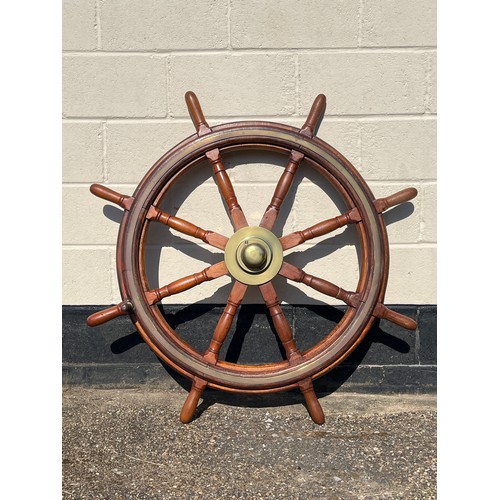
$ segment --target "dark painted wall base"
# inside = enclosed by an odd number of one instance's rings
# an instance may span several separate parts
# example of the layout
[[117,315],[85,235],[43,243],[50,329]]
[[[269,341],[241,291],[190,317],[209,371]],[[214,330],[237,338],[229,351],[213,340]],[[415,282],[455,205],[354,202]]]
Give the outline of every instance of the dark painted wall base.
[[[377,322],[361,344],[345,362],[314,382],[317,393],[328,393],[338,390],[377,393],[403,392],[408,393],[434,392],[436,388],[437,362],[436,351],[436,331],[437,309],[436,305],[414,306],[389,306],[393,309],[414,318],[418,325],[417,331],[407,331],[384,320]],[[108,306],[63,306],[62,316],[63,332],[63,384],[128,386],[155,382],[163,386],[189,387],[189,382],[161,363],[140,336],[126,315],[99,327],[89,328],[86,324],[86,316]],[[221,351],[222,360],[252,364],[278,361],[284,359],[279,343],[269,326],[270,322],[265,305],[243,305]],[[193,304],[194,305],[163,306],[165,315],[177,334],[201,351],[205,349],[223,309],[221,305]],[[315,306],[283,306],[284,312],[293,328],[295,339],[301,351],[308,349],[333,328],[342,316],[342,308]]]

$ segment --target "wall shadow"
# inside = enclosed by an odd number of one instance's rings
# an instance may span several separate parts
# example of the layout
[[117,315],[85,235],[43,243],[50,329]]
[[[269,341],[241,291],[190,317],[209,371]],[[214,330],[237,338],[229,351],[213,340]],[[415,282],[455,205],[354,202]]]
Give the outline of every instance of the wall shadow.
[[[274,361],[287,359],[266,307],[262,305],[249,305],[241,305],[234,327],[227,340],[227,347],[221,354],[221,358],[228,362],[237,363],[243,360],[244,364],[253,364],[262,363],[262,348],[273,353]],[[411,346],[408,342],[390,333],[380,325],[380,320],[377,320],[363,340],[345,361],[314,382],[319,399],[338,391],[357,370],[375,344],[383,345],[387,350],[402,354],[410,353]],[[303,397],[298,389],[270,394],[237,394],[221,391],[208,389],[203,393],[202,402],[198,407],[195,418],[199,417],[204,411],[215,403],[243,407],[267,407],[286,406],[299,403],[303,404]],[[175,311],[164,310],[164,316],[174,330],[201,322],[205,316],[216,313],[214,317],[218,317],[223,306],[212,304],[192,304],[185,307],[180,307]],[[317,324],[321,326],[338,324],[346,310],[330,306],[320,305],[297,306],[293,311],[287,310],[286,315],[292,314],[295,321],[300,314],[303,318],[318,317]],[[134,332],[114,341],[111,345],[111,351],[118,355],[143,343],[142,339],[138,332]],[[179,374],[158,358],[165,371],[187,393],[191,387],[191,381]],[[260,328],[267,326],[267,340],[264,346],[257,344],[258,337],[253,337],[248,345],[249,335],[252,335],[252,327],[257,319]],[[317,331],[318,336],[310,333],[308,339],[296,339],[300,349],[305,351],[318,341],[321,336]],[[202,353],[206,346],[201,343],[197,346]],[[197,337],[198,327],[194,327],[194,333]],[[274,340],[269,339],[270,329]]]

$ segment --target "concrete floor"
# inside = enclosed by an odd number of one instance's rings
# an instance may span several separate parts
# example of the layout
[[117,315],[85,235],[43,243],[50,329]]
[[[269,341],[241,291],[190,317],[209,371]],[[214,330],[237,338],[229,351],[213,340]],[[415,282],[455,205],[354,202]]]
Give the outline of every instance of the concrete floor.
[[187,392],[145,386],[123,389],[110,389],[69,386],[63,388],[63,499],[220,499],[233,498],[338,499],[436,499],[436,395],[378,395],[335,393],[320,399],[326,418],[324,426],[317,426],[310,419],[298,393],[286,393],[264,397],[231,396],[220,392],[207,392],[195,420],[189,425],[181,425],[178,416]]

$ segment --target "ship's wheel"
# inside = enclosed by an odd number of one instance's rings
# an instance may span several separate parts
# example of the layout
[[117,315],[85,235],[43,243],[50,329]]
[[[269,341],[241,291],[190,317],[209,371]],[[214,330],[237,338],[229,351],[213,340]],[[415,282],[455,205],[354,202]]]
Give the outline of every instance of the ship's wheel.
[[[180,414],[181,421],[187,423],[192,420],[199,400],[206,387],[241,393],[262,393],[300,388],[313,422],[322,425],[325,417],[313,388],[313,381],[337,365],[353,351],[367,333],[376,318],[385,318],[407,329],[416,329],[416,323],[411,319],[387,308],[383,303],[388,276],[389,252],[385,225],[381,212],[416,196],[416,189],[408,188],[385,198],[375,199],[364,180],[351,163],[332,147],[314,135],[326,106],[325,95],[318,95],[302,128],[263,121],[244,121],[209,127],[194,92],[187,92],[185,98],[196,132],[173,148],[157,161],[141,181],[132,196],[121,195],[102,185],[93,184],[90,189],[93,194],[118,205],[124,209],[117,242],[117,269],[122,303],[92,315],[87,320],[88,326],[95,326],[121,315],[128,314],[145,341],[159,358],[192,381],[192,387]],[[225,275],[232,277],[232,287],[224,310],[204,352],[200,352],[178,336],[158,307],[163,299]],[[202,241],[224,252],[219,262],[191,275],[182,277],[160,288],[150,288],[146,274],[145,256],[148,229],[151,224],[161,224]],[[219,353],[248,287],[258,287],[286,355],[282,361],[255,365],[233,363],[219,359]],[[190,168],[195,168],[207,158],[213,170],[213,177],[227,208],[234,230],[232,235],[223,235],[164,212],[158,207],[175,180]],[[249,226],[222,161],[226,153],[250,149],[279,152],[288,155],[288,160],[259,226]],[[277,275],[308,286],[321,293],[343,301],[349,307],[337,325],[312,347],[302,352],[298,348],[272,282]],[[355,290],[345,290],[337,284],[309,274],[287,261],[284,252],[305,242],[336,230],[347,225],[355,225],[359,239],[359,279]],[[340,215],[318,222],[310,227],[279,237],[273,230],[279,211],[302,161],[306,162],[320,172],[339,194],[348,209]]]

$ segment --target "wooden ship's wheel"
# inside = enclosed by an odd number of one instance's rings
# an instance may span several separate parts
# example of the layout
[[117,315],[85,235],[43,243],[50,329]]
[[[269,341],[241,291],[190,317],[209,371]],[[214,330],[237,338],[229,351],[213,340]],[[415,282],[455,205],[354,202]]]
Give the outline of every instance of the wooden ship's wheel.
[[[332,147],[314,135],[326,106],[325,95],[318,95],[302,128],[263,121],[242,121],[210,127],[206,121],[197,98],[193,92],[186,92],[185,100],[197,132],[180,143],[158,160],[141,181],[132,196],[119,194],[102,185],[93,184],[90,189],[94,195],[116,204],[124,209],[117,242],[117,269],[122,303],[91,315],[87,320],[88,326],[95,326],[121,315],[129,315],[144,340],[159,358],[193,382],[180,415],[181,422],[187,423],[192,420],[199,400],[206,387],[241,393],[266,393],[297,388],[303,393],[310,416],[315,423],[322,424],[325,417],[313,387],[313,381],[340,363],[358,346],[376,318],[384,318],[404,328],[415,329],[417,324],[411,319],[387,308],[383,303],[388,278],[389,250],[385,224],[381,213],[390,207],[410,200],[418,194],[415,188],[408,188],[385,198],[375,199],[364,180],[351,163]],[[202,241],[224,252],[221,261],[194,274],[180,278],[160,288],[150,289],[145,270],[146,237],[150,224],[161,224]],[[258,287],[271,316],[274,327],[287,357],[279,362],[256,365],[233,363],[219,359],[219,352],[249,286]],[[199,352],[177,335],[158,307],[163,299],[228,274],[233,282],[226,305],[205,351]],[[211,164],[215,181],[226,205],[234,230],[232,235],[222,235],[162,211],[158,206],[176,178],[205,159]],[[347,225],[355,225],[360,243],[359,278],[356,290],[347,290],[322,278],[311,275],[286,261],[284,251]],[[288,155],[288,160],[259,226],[249,226],[223,163],[223,156],[229,152],[250,149],[280,152]],[[303,352],[298,349],[289,324],[283,313],[273,283],[277,275],[305,285],[344,302],[348,307],[339,323],[315,345]],[[301,162],[306,162],[319,171],[338,192],[348,208],[346,212],[299,231],[279,237],[272,231],[278,214]]]

